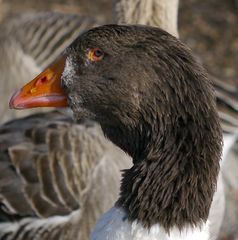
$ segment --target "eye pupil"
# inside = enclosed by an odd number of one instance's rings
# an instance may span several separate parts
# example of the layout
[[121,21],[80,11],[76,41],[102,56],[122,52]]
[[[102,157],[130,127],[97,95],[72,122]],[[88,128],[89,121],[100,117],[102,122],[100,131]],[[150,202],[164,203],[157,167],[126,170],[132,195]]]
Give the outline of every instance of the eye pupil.
[[101,50],[98,49],[94,51],[94,55],[97,57],[101,57],[103,54]]
[[98,48],[92,48],[94,49],[90,49],[87,56],[90,61],[98,61],[102,60],[102,59],[104,56],[104,52],[102,51]]

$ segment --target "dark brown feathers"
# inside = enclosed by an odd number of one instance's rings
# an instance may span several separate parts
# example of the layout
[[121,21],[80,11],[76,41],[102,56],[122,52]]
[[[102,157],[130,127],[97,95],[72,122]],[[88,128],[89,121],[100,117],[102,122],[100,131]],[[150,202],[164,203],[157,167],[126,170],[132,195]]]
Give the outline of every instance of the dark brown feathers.
[[[157,223],[161,225],[167,230],[175,226],[181,229],[189,224],[195,226],[207,220],[216,185],[222,148],[222,135],[218,117],[215,107],[215,99],[213,89],[205,71],[196,61],[188,48],[175,38],[161,29],[144,26],[128,26],[108,25],[93,29],[79,37],[68,50],[68,67],[70,64],[71,73],[66,69],[62,80],[65,88],[69,95],[69,102],[77,118],[83,109],[100,123],[104,132],[109,139],[133,157],[134,166],[124,172],[121,189],[121,195],[116,205],[126,210],[129,220],[137,220],[147,227]],[[105,53],[103,60],[97,63],[90,63],[86,58],[87,50],[96,47]]]

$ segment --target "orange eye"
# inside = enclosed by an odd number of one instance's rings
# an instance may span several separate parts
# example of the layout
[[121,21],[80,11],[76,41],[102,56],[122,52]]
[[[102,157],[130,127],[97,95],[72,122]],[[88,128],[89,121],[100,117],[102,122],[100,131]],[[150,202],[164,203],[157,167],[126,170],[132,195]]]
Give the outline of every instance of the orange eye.
[[93,48],[95,49],[90,49],[88,53],[88,59],[91,61],[99,61],[103,58],[104,54],[99,48]]

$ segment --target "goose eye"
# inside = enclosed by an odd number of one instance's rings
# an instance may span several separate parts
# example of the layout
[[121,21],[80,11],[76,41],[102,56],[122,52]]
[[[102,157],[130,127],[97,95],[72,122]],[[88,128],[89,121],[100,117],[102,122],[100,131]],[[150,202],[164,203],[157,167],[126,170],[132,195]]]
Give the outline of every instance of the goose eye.
[[102,51],[98,48],[93,48],[95,49],[90,49],[88,53],[88,59],[91,61],[100,61],[103,57],[104,55],[103,51]]

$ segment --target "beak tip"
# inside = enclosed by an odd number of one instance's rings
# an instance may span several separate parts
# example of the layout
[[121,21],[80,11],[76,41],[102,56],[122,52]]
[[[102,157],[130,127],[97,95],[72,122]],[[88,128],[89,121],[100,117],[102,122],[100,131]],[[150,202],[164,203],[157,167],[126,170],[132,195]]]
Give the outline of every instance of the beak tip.
[[21,103],[21,89],[18,90],[14,93],[13,94],[9,101],[9,109],[22,109],[23,107]]
[[19,90],[15,92],[10,99],[9,104],[9,108],[12,109],[16,109],[17,107],[16,100],[18,96],[20,91]]

